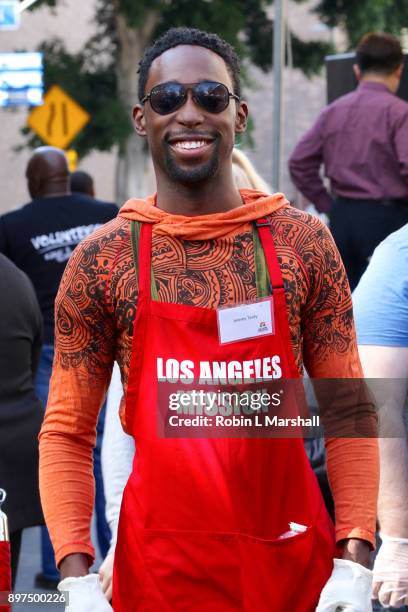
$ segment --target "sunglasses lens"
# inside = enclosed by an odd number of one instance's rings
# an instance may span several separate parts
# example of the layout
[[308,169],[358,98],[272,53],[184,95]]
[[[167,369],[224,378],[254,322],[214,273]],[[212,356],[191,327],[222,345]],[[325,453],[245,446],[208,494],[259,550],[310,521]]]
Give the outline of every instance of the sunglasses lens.
[[198,104],[199,104],[207,111],[211,113],[219,113],[226,109],[229,103],[229,92],[225,85],[221,83],[206,81],[204,81],[197,84],[194,88],[194,97]]
[[185,91],[182,85],[175,83],[165,83],[156,87],[151,90],[150,101],[152,109],[159,114],[165,115],[175,111],[177,109],[184,103],[185,97]]
[[[176,82],[168,82],[153,87],[149,96],[152,109],[159,114],[164,115],[169,114],[179,109],[185,102],[187,98],[187,92],[191,87]],[[202,81],[192,87],[192,93],[194,101],[209,113],[219,113],[225,110],[229,103],[230,94],[226,86],[221,83],[209,81]]]

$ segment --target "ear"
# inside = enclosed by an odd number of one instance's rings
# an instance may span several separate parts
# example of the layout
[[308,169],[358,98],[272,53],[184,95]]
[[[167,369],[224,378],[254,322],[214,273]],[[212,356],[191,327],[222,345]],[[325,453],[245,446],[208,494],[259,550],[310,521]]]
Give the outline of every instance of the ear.
[[33,199],[40,196],[41,194],[41,178],[32,174],[28,177],[27,187],[30,195]]
[[248,106],[246,102],[239,102],[236,114],[235,123],[235,133],[242,133],[246,131],[248,115],[249,109],[248,111]]
[[146,137],[146,129],[144,112],[144,108],[140,103],[133,108],[132,114],[134,123],[134,127],[136,132],[139,136]]
[[396,73],[396,75],[398,79],[401,79],[402,73],[404,68],[404,64],[403,63],[397,68]]
[[353,71],[356,78],[358,82],[361,80],[361,76],[362,76],[360,67],[356,64],[354,64],[353,67]]

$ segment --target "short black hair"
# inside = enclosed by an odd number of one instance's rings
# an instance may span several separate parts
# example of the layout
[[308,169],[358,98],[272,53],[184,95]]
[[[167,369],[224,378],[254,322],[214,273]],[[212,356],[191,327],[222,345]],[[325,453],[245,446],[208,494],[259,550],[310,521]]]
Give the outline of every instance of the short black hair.
[[372,72],[387,75],[392,73],[404,62],[404,55],[399,40],[391,34],[379,32],[370,32],[363,37],[358,44],[356,51],[356,55],[357,63],[362,73]]
[[83,171],[76,171],[70,174],[70,183],[72,192],[83,193],[91,196],[94,192],[94,187],[93,178],[87,172]]
[[225,62],[233,82],[234,93],[239,97],[241,93],[240,82],[240,64],[239,59],[233,47],[228,43],[216,34],[203,31],[195,28],[181,27],[176,27],[168,30],[155,40],[151,46],[147,48],[139,64],[139,77],[138,92],[140,102],[144,98],[146,84],[150,67],[153,61],[169,49],[181,45],[187,45],[200,46],[208,49],[219,55]]

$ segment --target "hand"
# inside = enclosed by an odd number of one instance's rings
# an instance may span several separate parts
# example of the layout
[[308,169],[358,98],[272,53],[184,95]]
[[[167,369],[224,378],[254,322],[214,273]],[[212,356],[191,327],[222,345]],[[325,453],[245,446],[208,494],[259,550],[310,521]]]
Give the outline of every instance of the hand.
[[88,575],[89,570],[89,566],[88,559],[87,555],[82,553],[74,553],[64,557],[59,566],[60,574],[62,579],[69,577],[77,577],[84,576]]
[[316,612],[336,612],[339,610],[350,612],[372,612],[372,607],[371,602],[372,572],[361,565],[350,560],[338,559],[334,559],[334,567],[331,576],[322,590]]
[[99,575],[103,592],[108,600],[111,601],[112,597],[112,580],[113,572],[114,556],[114,552],[109,552],[99,568]]
[[363,540],[352,538],[346,540],[344,545],[342,558],[346,560],[352,561],[360,564],[367,568],[371,567],[370,566],[370,557],[371,549],[369,543]]
[[58,584],[58,590],[61,592],[68,592],[69,596],[69,604],[65,608],[65,612],[112,612],[112,608],[108,602],[102,590],[98,574],[88,574],[90,575],[79,577],[67,577]]
[[373,572],[374,576],[373,593],[373,598],[378,599],[383,606],[387,607],[391,606],[397,608],[401,607],[408,604],[408,539],[392,537],[387,536],[381,533],[382,544],[375,560]]

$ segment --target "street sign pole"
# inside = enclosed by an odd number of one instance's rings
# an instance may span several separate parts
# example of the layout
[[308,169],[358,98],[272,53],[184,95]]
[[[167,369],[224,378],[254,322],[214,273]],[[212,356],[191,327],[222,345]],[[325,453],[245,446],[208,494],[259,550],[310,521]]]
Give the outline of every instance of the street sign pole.
[[274,92],[273,117],[273,160],[272,183],[273,188],[278,191],[281,189],[281,170],[283,143],[283,117],[284,113],[283,100],[283,73],[285,57],[285,0],[274,0],[274,6],[275,10],[274,21],[273,58]]

